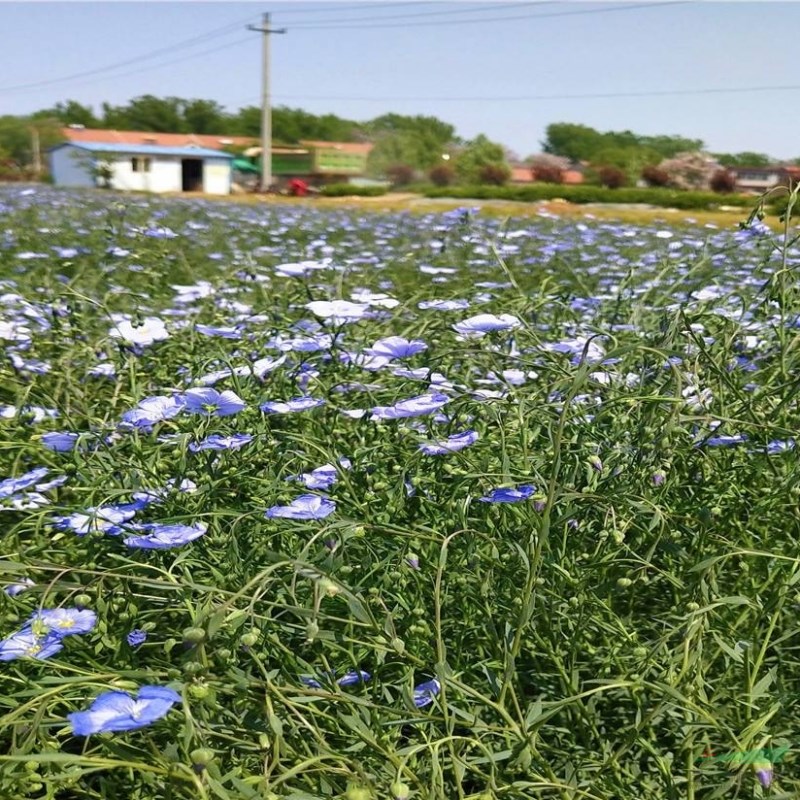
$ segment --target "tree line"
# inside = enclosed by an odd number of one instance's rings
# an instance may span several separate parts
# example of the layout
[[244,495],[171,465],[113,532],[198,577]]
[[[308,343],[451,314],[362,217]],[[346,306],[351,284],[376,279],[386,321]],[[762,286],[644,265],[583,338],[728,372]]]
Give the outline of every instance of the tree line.
[[[645,136],[629,131],[599,131],[586,125],[558,122],[548,126],[538,152],[522,158],[481,134],[468,142],[457,135],[454,126],[433,116],[387,113],[366,121],[351,120],[331,113],[317,115],[302,109],[278,106],[272,112],[273,141],[290,145],[306,139],[373,143],[368,166],[371,175],[390,177],[397,185],[423,178],[442,185],[454,182],[504,183],[509,177],[511,163],[527,164],[538,173],[537,179],[555,179],[571,164],[580,163],[590,181],[618,185],[632,184],[649,174],[657,184],[659,166],[705,150],[703,140],[674,135]],[[231,113],[214,100],[142,95],[121,106],[102,102],[99,111],[71,99],[26,116],[0,116],[0,167],[23,170],[33,164],[36,140],[42,153],[62,140],[60,129],[66,125],[81,125],[91,128],[259,137],[262,111],[256,106],[247,106]],[[713,154],[716,166],[764,166],[774,162],[766,153],[744,152],[732,154]]]

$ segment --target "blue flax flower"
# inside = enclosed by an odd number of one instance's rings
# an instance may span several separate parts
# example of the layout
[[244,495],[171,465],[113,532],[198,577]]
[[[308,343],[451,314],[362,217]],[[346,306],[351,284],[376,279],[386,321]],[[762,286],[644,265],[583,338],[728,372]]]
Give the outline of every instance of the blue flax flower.
[[43,660],[60,651],[63,647],[62,641],[66,636],[91,632],[98,619],[93,611],[74,608],[43,609],[32,614],[23,628],[0,643],[0,661],[8,661],[23,657],[30,657]]
[[296,520],[308,520],[325,518],[335,511],[335,502],[330,499],[310,494],[306,494],[298,497],[287,506],[273,506],[266,511],[266,518],[284,518]]
[[169,549],[187,544],[206,534],[207,526],[202,523],[196,523],[192,525],[153,523],[147,523],[137,526],[137,530],[150,531],[143,535],[135,535],[124,538],[124,542],[128,547],[140,549]]
[[63,647],[63,637],[54,632],[42,634],[37,634],[30,628],[25,628],[0,642],[0,661],[9,661],[24,657],[28,657],[43,660],[59,652]]
[[181,702],[181,697],[174,690],[159,686],[142,686],[135,699],[125,692],[117,691],[108,692],[98,696],[88,710],[68,714],[74,735],[85,736],[96,733],[129,731],[144,727],[165,716],[175,703]]
[[30,471],[16,478],[10,478],[0,481],[0,498],[8,497],[30,487],[35,484],[48,473],[48,468],[41,467]]
[[522,324],[518,318],[509,314],[494,315],[490,314],[478,314],[452,326],[455,331],[463,336],[470,337],[479,337],[484,335],[489,332],[496,331],[510,330],[518,327]]
[[[340,687],[346,687],[368,682],[371,678],[371,674],[362,670],[351,670],[334,682]],[[323,687],[318,679],[308,676],[301,676],[300,680],[305,685],[311,688],[322,689]],[[324,680],[333,681],[335,677],[335,670],[320,677]]]
[[474,443],[479,438],[479,434],[475,431],[470,430],[462,433],[453,435],[442,441],[431,441],[420,444],[419,450],[427,455],[444,455],[459,451]]
[[439,694],[441,687],[440,682],[435,678],[420,684],[414,688],[413,697],[414,704],[418,709],[426,706],[433,702],[434,698]]
[[210,435],[205,439],[198,442],[189,444],[188,449],[193,452],[208,450],[220,451],[225,450],[236,450],[240,449],[252,441],[254,437],[252,435],[244,433],[237,433],[226,436],[219,434],[214,434]]
[[69,635],[89,633],[95,626],[97,621],[96,613],[88,609],[68,608],[58,608],[54,609],[44,609],[33,614],[26,625],[35,630],[42,629],[49,633],[55,633],[62,637]]
[[57,527],[73,531],[81,537],[91,532],[101,532],[113,535],[119,533],[122,524],[134,518],[136,511],[143,506],[134,502],[133,504],[113,505],[89,508],[84,512],[77,512],[65,517],[58,517],[54,520]]
[[429,414],[437,411],[451,400],[447,395],[440,393],[430,393],[414,397],[397,403],[393,406],[372,408],[371,420],[394,419],[420,416]]
[[241,330],[237,327],[213,326],[201,324],[196,324],[195,328],[198,332],[208,336],[211,336],[234,340],[241,338]]
[[232,391],[228,390],[220,392],[212,388],[195,388],[186,391],[184,397],[184,409],[188,412],[221,417],[233,415],[244,409],[247,405]]
[[291,399],[285,402],[281,401],[269,401],[262,404],[259,408],[266,413],[273,413],[282,414],[302,411],[314,408],[324,404],[326,400],[306,396]]
[[58,452],[70,452],[75,448],[79,435],[72,432],[51,432],[42,435],[41,439],[43,446],[50,450]]
[[122,417],[123,424],[137,428],[149,429],[159,422],[173,418],[184,409],[184,399],[179,396],[151,396],[140,401],[135,408],[124,413]]
[[127,634],[126,639],[127,643],[132,647],[137,647],[145,642],[147,638],[147,633],[140,629],[133,629]]
[[392,336],[376,341],[371,348],[364,351],[368,356],[382,357],[390,359],[401,358],[408,358],[427,349],[428,345],[423,340],[408,340],[402,337],[396,336]]
[[498,488],[494,489],[486,496],[480,498],[481,502],[502,503],[513,503],[528,499],[535,493],[536,487],[532,485],[522,485],[512,488]]

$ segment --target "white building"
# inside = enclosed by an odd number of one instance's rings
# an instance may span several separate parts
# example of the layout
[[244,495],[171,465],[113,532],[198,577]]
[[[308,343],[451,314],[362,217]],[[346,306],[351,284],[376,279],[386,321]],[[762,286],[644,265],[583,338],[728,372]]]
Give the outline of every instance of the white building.
[[202,192],[206,194],[223,195],[230,194],[233,156],[222,151],[193,146],[162,146],[156,145],[90,142],[67,142],[50,149],[50,172],[56,185],[74,187],[106,186],[120,191],[173,192]]

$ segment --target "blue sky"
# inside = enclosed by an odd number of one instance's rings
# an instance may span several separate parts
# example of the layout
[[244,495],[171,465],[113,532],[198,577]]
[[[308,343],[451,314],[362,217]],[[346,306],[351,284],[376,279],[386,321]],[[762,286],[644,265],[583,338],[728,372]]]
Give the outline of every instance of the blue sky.
[[[72,98],[98,108],[102,100],[118,105],[139,94],[215,99],[230,109],[260,102],[260,35],[244,30],[267,10],[288,33],[272,37],[272,88],[275,103],[362,120],[387,112],[435,115],[453,124],[462,138],[484,133],[523,155],[538,151],[547,123],[563,121],[587,124],[600,129],[630,129],[643,134],[680,134],[704,140],[712,151],[760,150],[778,158],[800,158],[800,130],[796,123],[800,89],[794,38],[800,27],[800,3],[768,2],[518,2],[395,3],[345,0],[338,2],[206,2],[0,3],[0,114],[23,114]],[[796,89],[653,96],[653,92],[788,86]],[[628,93],[645,96],[574,97]]]

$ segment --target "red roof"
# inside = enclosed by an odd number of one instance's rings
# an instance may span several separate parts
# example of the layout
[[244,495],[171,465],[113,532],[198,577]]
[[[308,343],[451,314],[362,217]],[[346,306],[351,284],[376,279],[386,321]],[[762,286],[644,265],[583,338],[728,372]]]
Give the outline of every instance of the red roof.
[[[164,133],[141,131],[124,131],[86,128],[64,127],[61,132],[67,141],[76,143],[89,142],[106,144],[149,145],[177,147],[195,146],[220,150],[230,146],[247,147],[260,144],[260,139],[252,137],[198,134]],[[372,143],[345,143],[316,140],[304,140],[299,143],[307,147],[336,149],[346,153],[368,154],[373,147]]]
[[258,139],[251,137],[170,133],[161,133],[141,131],[123,131],[99,129],[66,127],[61,130],[66,141],[78,143],[89,142],[106,144],[147,145],[174,147],[196,146],[206,148],[220,150],[230,146],[247,146],[257,143]]

